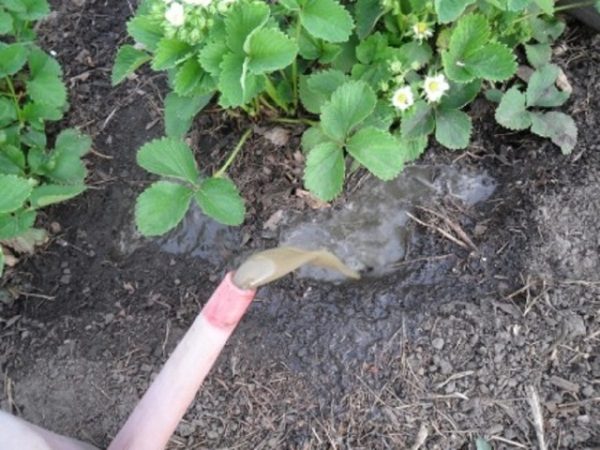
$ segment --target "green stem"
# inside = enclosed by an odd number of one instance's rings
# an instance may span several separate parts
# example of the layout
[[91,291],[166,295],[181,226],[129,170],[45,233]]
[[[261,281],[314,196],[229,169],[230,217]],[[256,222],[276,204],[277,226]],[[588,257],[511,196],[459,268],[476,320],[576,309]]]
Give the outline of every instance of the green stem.
[[273,118],[272,121],[277,123],[294,124],[302,124],[312,126],[317,126],[318,122],[307,119],[301,118]]
[[[298,86],[299,82],[298,73],[298,58],[295,58],[292,65],[292,77],[293,97],[294,113],[297,109],[298,105]],[[299,42],[301,31],[301,22],[299,16],[297,20],[296,31],[296,43],[299,44]]]
[[[560,6],[554,8],[554,13],[556,13],[582,7],[593,6],[597,2],[588,0],[589,1],[585,1],[574,3],[568,4]],[[538,13],[533,13],[527,14],[518,19],[513,22],[516,23],[532,18],[537,17],[545,13],[541,11]]]
[[214,173],[213,177],[218,178],[222,177],[225,172],[226,172],[233,162],[247,140],[250,136],[252,132],[252,128],[248,128],[245,132],[240,139],[238,143],[222,167],[218,171]]
[[24,123],[22,116],[22,111],[19,104],[19,100],[13,85],[11,78],[8,76],[6,76],[5,79],[7,85],[10,92],[10,97],[12,97],[17,115],[19,121],[21,125]]
[[276,105],[282,109],[286,114],[290,112],[286,104],[279,96],[276,89],[268,75],[265,75],[266,88],[266,92],[269,97],[274,101]]

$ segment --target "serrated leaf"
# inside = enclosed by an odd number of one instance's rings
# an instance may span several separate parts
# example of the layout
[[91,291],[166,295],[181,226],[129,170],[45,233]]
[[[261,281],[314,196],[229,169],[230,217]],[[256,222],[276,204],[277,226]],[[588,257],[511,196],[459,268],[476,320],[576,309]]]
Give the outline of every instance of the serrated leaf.
[[465,10],[469,5],[473,4],[477,0],[435,0],[434,3],[436,12],[438,16],[440,23],[449,23],[455,21]]
[[88,136],[84,135],[73,129],[68,129],[61,132],[56,139],[54,150],[51,152],[49,160],[45,167],[45,175],[57,183],[64,184],[79,185],[84,184],[85,177],[87,176],[87,169],[80,158],[91,148],[91,140]]
[[336,144],[331,142],[327,142],[318,145],[309,152],[306,162],[304,177],[304,182],[307,189],[323,201],[329,201],[333,199],[341,193],[345,176],[345,165],[343,153],[343,149]]
[[11,15],[7,11],[1,10],[0,11],[0,35],[5,34],[11,34],[13,31],[13,19]]
[[425,101],[419,100],[408,111],[402,119],[401,126],[402,139],[412,140],[429,134],[434,130],[435,122],[433,110],[431,106],[427,103]]
[[298,50],[298,48],[294,41],[278,30],[273,28],[262,28],[252,33],[245,42],[244,49],[247,56],[247,65],[248,69],[255,74],[263,74],[282,69],[288,66],[295,60]]
[[29,200],[33,208],[41,208],[53,204],[65,201],[77,196],[86,190],[86,185],[67,185],[45,184],[33,189]]
[[533,16],[529,21],[532,30],[533,36],[539,43],[551,43],[559,37],[563,32],[565,28],[565,23],[556,19],[552,19],[537,17]]
[[214,77],[218,78],[221,71],[220,66],[224,57],[228,52],[228,48],[225,42],[220,40],[211,41],[204,46],[199,55],[199,61],[203,68]]
[[457,109],[451,109],[447,110],[441,109],[436,110],[436,123],[435,136],[437,141],[446,148],[453,150],[466,148],[469,145],[472,128],[471,118],[464,112]]
[[17,114],[15,109],[14,102],[9,99],[10,98],[0,97],[0,126],[5,125],[17,119]]
[[229,11],[225,20],[225,26],[227,34],[226,43],[231,51],[238,54],[243,54],[244,44],[247,38],[257,29],[265,25],[269,18],[270,12],[268,5],[262,2],[253,1],[249,2],[237,2]]
[[348,77],[341,71],[331,69],[314,73],[307,77],[301,77],[300,86],[300,100],[307,111],[316,114],[320,114],[322,105],[328,101],[335,90],[348,81]]
[[41,73],[27,82],[27,93],[32,100],[37,103],[57,108],[61,108],[66,104],[67,96],[66,87],[60,78],[51,74]]
[[300,19],[304,28],[314,37],[330,42],[344,42],[348,40],[352,32],[354,25],[352,18],[348,11],[340,3],[335,0],[305,0],[304,4],[300,13]]
[[388,101],[378,100],[375,108],[372,114],[363,121],[362,126],[367,127],[372,127],[388,131],[393,123],[397,116],[397,113],[395,109]]
[[137,163],[147,171],[161,176],[177,178],[188,182],[195,185],[200,174],[192,151],[186,143],[178,139],[166,137],[168,138],[156,139],[147,143],[141,147],[137,154]]
[[23,44],[15,43],[7,45],[0,42],[0,78],[7,77],[5,76],[13,75],[23,68],[27,60],[28,53],[27,48]]
[[359,39],[363,39],[371,33],[378,21],[383,15],[385,12],[379,0],[357,0],[355,9],[356,27],[356,32]]
[[35,211],[31,211],[19,210],[12,214],[0,214],[0,240],[7,240],[19,236],[32,227],[35,221],[36,217]]
[[427,147],[428,140],[428,136],[422,136],[413,140],[409,140],[404,138],[399,139],[400,145],[400,151],[403,157],[404,162],[410,162],[415,160],[419,158],[425,151]]
[[183,185],[165,181],[158,181],[145,190],[137,199],[135,210],[135,219],[137,227],[141,234],[145,236],[156,236],[164,234],[178,225],[183,218],[189,207],[193,192],[191,189]]
[[550,16],[554,16],[554,1],[556,0],[533,0],[540,8],[544,13]]
[[462,108],[473,101],[477,96],[481,89],[481,80],[477,79],[467,83],[462,83],[450,82],[450,88],[446,94],[441,98],[440,107],[446,109],[458,109]]
[[367,127],[360,130],[350,138],[346,148],[350,155],[377,177],[385,181],[393,179],[402,171],[404,162],[398,140],[388,132],[374,127]]
[[151,64],[152,69],[157,71],[169,69],[174,67],[183,60],[190,55],[193,49],[190,45],[177,39],[162,38],[158,43]]
[[222,107],[236,107],[244,105],[253,99],[263,89],[263,79],[251,74],[244,72],[244,56],[230,53],[223,58],[221,65],[221,72],[218,82],[218,86],[221,96],[219,102]]
[[[36,21],[41,19],[48,15],[50,11],[49,5],[46,0],[19,0],[19,2],[23,7],[19,7],[16,12],[19,19],[29,21]],[[15,2],[8,2],[11,3]]]
[[540,107],[553,107],[560,106],[569,98],[570,93],[558,90],[555,84],[560,72],[559,66],[548,64],[534,71],[529,80],[526,93],[527,101],[527,106],[531,107],[535,106]]
[[560,147],[563,154],[570,154],[577,143],[577,136],[578,134],[577,127],[571,116],[560,112],[549,112],[545,113],[530,113],[532,122],[531,131],[536,134],[543,137],[547,137],[551,139],[553,143]]
[[430,46],[425,42],[420,42],[414,41],[402,45],[394,54],[396,60],[402,63],[405,68],[409,68],[413,70],[418,70],[428,64],[434,54]]
[[25,167],[25,156],[21,149],[9,144],[4,144],[0,153],[0,173],[3,174],[23,175]]
[[339,142],[343,142],[348,136],[354,127],[358,125],[372,113],[375,108],[377,100],[376,96],[372,89],[364,82],[360,81],[349,81],[338,88],[332,95],[330,101],[323,105],[321,116],[321,125],[324,133],[333,139]]
[[139,50],[130,45],[124,45],[118,50],[112,72],[111,79],[112,85],[115,86],[137,70],[142,65],[150,60],[151,56],[143,50]]
[[161,23],[148,16],[143,15],[139,15],[132,18],[127,24],[127,30],[129,35],[133,37],[135,41],[145,46],[146,49],[152,52],[155,51],[159,42],[163,36]]
[[173,86],[175,93],[180,96],[185,97],[193,95],[204,94],[208,93],[211,89],[207,89],[214,81],[206,79],[211,77],[202,68],[198,60],[194,58],[190,58],[178,68],[174,77]]
[[30,183],[27,179],[13,175],[0,175],[0,214],[10,213],[19,209],[28,198],[32,191],[32,187]]
[[236,186],[231,180],[224,178],[208,178],[202,182],[200,189],[195,196],[195,200],[205,214],[219,222],[226,225],[235,226],[241,225],[244,222],[245,210],[244,202]]
[[528,62],[535,68],[541,67],[549,63],[551,59],[552,54],[552,50],[550,44],[533,44],[531,45],[525,45],[525,49]]
[[307,153],[317,146],[323,143],[330,142],[329,138],[324,134],[320,128],[314,126],[307,129],[303,134],[301,140],[301,144],[303,152]]
[[501,125],[512,130],[523,130],[529,128],[531,125],[531,119],[529,114],[526,109],[526,96],[515,86],[510,89],[503,95],[497,108],[495,114],[496,121]]
[[62,109],[55,106],[41,104],[32,102],[28,102],[22,109],[22,117],[33,125],[37,122],[41,128],[43,127],[45,121],[55,121],[60,120],[63,116]]
[[190,97],[182,97],[171,91],[165,98],[165,111],[164,118],[166,136],[174,138],[183,138],[187,133],[191,127],[196,116],[211,100],[214,94],[212,93]]

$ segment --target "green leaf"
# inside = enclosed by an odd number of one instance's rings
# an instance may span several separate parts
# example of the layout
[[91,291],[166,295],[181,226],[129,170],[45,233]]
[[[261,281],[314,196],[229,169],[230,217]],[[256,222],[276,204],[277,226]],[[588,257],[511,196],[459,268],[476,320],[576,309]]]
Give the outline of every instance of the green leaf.
[[[39,20],[43,18],[49,14],[50,10],[47,0],[19,0],[18,2],[20,4],[16,12],[19,19],[27,21],[35,21]],[[12,3],[13,5],[17,2],[9,1],[8,4]]]
[[553,64],[547,64],[534,72],[529,80],[526,93],[527,101],[527,106],[531,107],[535,106],[540,107],[552,107],[561,106],[571,95],[567,92],[557,90],[555,83],[559,75],[560,71],[559,67]]
[[550,16],[554,16],[554,0],[533,0],[540,8],[543,12]]
[[531,125],[531,119],[525,105],[526,99],[525,95],[515,86],[508,90],[502,97],[500,103],[497,108],[495,114],[496,121],[501,125],[512,130],[523,130],[529,128]]
[[433,55],[431,47],[425,42],[421,43],[414,41],[403,45],[396,51],[396,59],[402,63],[404,67],[414,70],[418,70],[428,64]]
[[350,138],[346,147],[350,155],[377,177],[385,181],[393,179],[402,171],[404,163],[403,157],[400,151],[400,144],[397,139],[388,132],[374,127],[367,127],[362,129]]
[[237,107],[248,103],[263,89],[263,78],[258,78],[257,76],[250,74],[244,72],[244,56],[230,53],[223,58],[221,65],[221,71],[218,83],[218,87],[221,94],[219,102],[222,107]]
[[263,2],[253,1],[248,2],[237,2],[229,11],[225,19],[225,26],[227,34],[226,43],[230,50],[238,55],[243,54],[245,41],[255,30],[265,25],[269,18],[270,14],[269,6]]
[[174,67],[184,59],[189,56],[193,49],[190,45],[177,39],[163,38],[158,42],[154,57],[151,64],[152,69],[156,71],[169,69]]
[[331,69],[314,73],[307,77],[302,76],[300,80],[300,100],[307,111],[315,114],[319,114],[324,103],[330,100],[332,93],[348,80],[348,77],[341,71]]
[[182,185],[165,181],[158,181],[145,190],[137,199],[135,210],[135,219],[137,227],[141,234],[145,236],[156,236],[164,234],[178,225],[185,215],[189,207],[193,192],[190,188]]
[[490,26],[485,17],[478,14],[469,14],[458,21],[450,39],[449,50],[442,53],[442,59],[445,71],[449,79],[458,82],[466,83],[478,78],[482,78],[494,81],[501,81],[512,77],[516,71],[517,67],[514,54],[506,45],[499,43],[489,43],[491,32]]
[[135,41],[145,46],[148,51],[154,52],[163,36],[161,22],[155,20],[148,16],[141,15],[133,17],[127,24],[127,30],[129,35],[133,37]]
[[427,103],[425,101],[419,100],[411,107],[403,118],[401,124],[401,129],[402,139],[412,140],[429,134],[434,130],[435,122],[433,110],[431,106]]
[[329,142],[329,138],[324,134],[320,128],[314,126],[307,129],[303,134],[301,140],[301,144],[303,152],[307,153],[317,146],[323,143]]
[[551,61],[552,51],[550,44],[533,44],[531,45],[525,45],[525,49],[528,62],[535,68],[538,68],[547,64]]
[[210,102],[214,94],[212,93],[190,97],[182,97],[171,91],[165,99],[165,131],[168,137],[177,138],[183,138],[187,133],[191,127],[194,119],[199,112]]
[[6,45],[0,42],[0,78],[7,77],[5,76],[13,75],[23,68],[27,60],[28,50],[23,44],[17,43]]
[[0,35],[5,34],[12,34],[13,32],[13,19],[11,15],[7,11],[1,10],[0,11]]
[[342,142],[346,139],[353,129],[369,116],[375,108],[377,100],[376,96],[372,89],[364,82],[360,81],[349,81],[342,85],[333,93],[329,102],[323,105],[322,109],[321,118],[322,128],[325,134],[337,141]]
[[55,106],[41,104],[32,102],[28,102],[22,109],[22,117],[26,120],[32,123],[38,123],[42,129],[45,121],[55,121],[60,120],[63,116],[63,110]]
[[288,66],[295,60],[298,50],[297,44],[280,31],[272,28],[262,28],[252,33],[246,41],[244,47],[247,57],[247,66],[250,71],[256,74],[263,74],[282,69]]
[[19,209],[29,197],[32,191],[32,187],[30,183],[27,179],[13,175],[0,175],[0,214],[9,213]]
[[577,142],[577,127],[571,116],[560,112],[550,112],[546,113],[530,113],[532,124],[531,131],[536,134],[543,137],[547,137],[551,139],[553,143],[560,147],[563,154],[570,154]]
[[0,126],[8,124],[12,122],[17,119],[17,114],[15,109],[14,102],[8,98],[0,97]]
[[39,49],[35,49],[30,52],[28,59],[28,63],[31,77],[27,84],[27,91],[30,98],[35,102],[44,105],[56,108],[61,108],[66,104],[67,98],[67,94],[65,86],[62,80],[62,71],[60,65],[56,60]]
[[84,135],[73,129],[68,129],[62,131],[57,137],[54,150],[50,154],[49,161],[46,163],[44,172],[49,178],[58,183],[63,184],[79,185],[84,184],[85,177],[87,176],[87,169],[80,158],[87,153],[91,147],[91,140],[88,136]]
[[479,437],[476,440],[476,450],[493,450],[493,449],[489,442],[483,438]]
[[117,85],[127,77],[133,73],[142,65],[150,60],[151,56],[143,50],[139,50],[130,45],[124,45],[118,50],[112,72],[111,81],[113,86]]
[[208,178],[202,182],[200,189],[195,196],[195,200],[205,214],[211,217],[222,224],[233,226],[241,225],[244,222],[245,210],[244,202],[237,188],[231,180],[224,178]]
[[421,137],[411,140],[403,138],[399,139],[400,145],[400,151],[403,156],[404,162],[410,162],[415,160],[419,158],[425,151],[427,147],[428,141],[428,136],[419,136]]
[[190,58],[178,68],[174,78],[173,86],[174,90],[179,96],[186,97],[194,94],[195,93],[199,94],[202,93],[206,94],[211,91],[210,87],[212,82],[214,81],[206,79],[211,77],[202,68],[199,61],[194,58]]
[[477,96],[481,89],[481,80],[477,79],[467,83],[462,83],[450,82],[450,90],[445,94],[440,103],[440,107],[446,109],[458,109],[462,108],[473,101]]
[[224,57],[228,52],[228,47],[224,41],[219,40],[217,41],[211,41],[200,50],[199,59],[200,63],[204,69],[214,77],[219,78],[221,71],[220,66]]
[[53,204],[68,200],[80,194],[86,190],[86,185],[68,185],[44,184],[33,189],[30,199],[29,198],[32,208],[41,208]]
[[343,153],[343,149],[336,144],[331,142],[327,142],[318,145],[312,149],[308,155],[305,168],[304,178],[305,186],[315,195],[323,201],[329,201],[333,199],[341,193],[345,176],[345,165]]
[[356,32],[359,39],[363,39],[370,34],[379,20],[383,15],[385,11],[382,7],[380,0],[357,0],[355,9],[356,27]]
[[4,174],[23,175],[25,167],[25,156],[21,149],[9,144],[3,144],[0,148],[0,174]]
[[472,128],[471,118],[464,112],[457,109],[440,109],[436,111],[436,123],[435,136],[437,141],[446,148],[453,150],[466,148],[469,144]]
[[540,43],[551,43],[559,37],[563,32],[565,28],[565,22],[556,19],[552,19],[537,17],[532,17],[529,21],[533,33],[533,37]]
[[348,40],[352,32],[354,26],[351,15],[340,3],[334,0],[305,0],[300,14],[300,18],[303,26],[311,35],[329,42],[344,42]]
[[151,173],[166,177],[172,177],[184,180],[192,184],[196,184],[199,176],[197,165],[192,151],[186,143],[177,139],[166,137],[168,138],[156,139],[147,143],[141,147],[137,154],[137,163],[143,168]]
[[436,12],[440,23],[449,23],[455,21],[465,10],[469,5],[473,4],[477,0],[435,0],[434,3]]
[[36,217],[35,211],[31,211],[19,210],[12,214],[0,214],[0,240],[10,239],[21,235],[34,225]]

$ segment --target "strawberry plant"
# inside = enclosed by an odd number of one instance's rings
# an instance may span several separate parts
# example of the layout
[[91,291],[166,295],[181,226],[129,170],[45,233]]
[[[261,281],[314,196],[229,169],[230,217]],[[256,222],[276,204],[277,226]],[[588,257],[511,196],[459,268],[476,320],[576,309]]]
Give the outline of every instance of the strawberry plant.
[[9,250],[32,251],[34,245],[45,240],[45,231],[34,227],[37,209],[72,198],[85,190],[86,169],[81,159],[91,146],[90,139],[73,129],[62,130],[56,138],[52,149],[48,149],[45,127],[47,122],[60,120],[67,108],[67,95],[59,63],[35,44],[34,23],[49,13],[49,6],[45,0],[0,0],[0,276]]
[[[572,118],[561,112],[545,110],[558,107],[568,101],[569,91],[560,88],[561,68],[551,63],[552,45],[565,28],[555,14],[569,6],[556,6],[554,0],[360,0],[344,2],[329,0],[145,0],[128,24],[128,32],[136,43],[122,46],[117,55],[113,72],[113,83],[119,83],[146,62],[154,70],[167,72],[170,91],[165,100],[165,131],[168,139],[151,142],[154,152],[171,165],[175,146],[181,147],[186,163],[177,166],[187,173],[149,169],[143,160],[148,147],[140,149],[140,164],[156,174],[184,181],[176,189],[171,181],[159,181],[140,196],[137,207],[137,225],[144,234],[163,234],[180,222],[192,198],[197,200],[205,213],[222,222],[235,225],[243,222],[243,202],[233,183],[225,176],[227,168],[247,138],[246,133],[222,170],[202,181],[190,149],[179,144],[204,106],[215,97],[223,109],[241,109],[252,118],[308,124],[301,141],[306,157],[304,181],[307,188],[322,200],[329,201],[341,194],[347,172],[362,167],[384,181],[398,176],[405,164],[420,157],[431,138],[452,151],[468,148],[473,127],[467,106],[482,92],[491,100],[499,103],[495,117],[501,125],[514,130],[528,130],[552,140],[567,155],[576,144],[577,130]],[[518,63],[531,65],[533,72],[528,78],[516,78]],[[161,219],[158,211],[172,197],[175,211]]]

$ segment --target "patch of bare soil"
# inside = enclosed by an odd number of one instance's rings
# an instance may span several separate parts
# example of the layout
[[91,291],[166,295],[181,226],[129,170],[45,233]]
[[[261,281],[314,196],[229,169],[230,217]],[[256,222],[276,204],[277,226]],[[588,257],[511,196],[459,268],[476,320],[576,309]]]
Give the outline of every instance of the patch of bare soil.
[[[170,443],[171,449],[410,449],[472,449],[477,436],[487,439],[495,449],[540,448],[542,440],[550,449],[600,449],[600,128],[600,38],[584,30],[571,26],[556,56],[575,88],[568,107],[579,125],[580,144],[568,158],[546,142],[524,133],[510,133],[497,127],[484,103],[475,105],[477,133],[469,152],[458,154],[431,148],[426,163],[455,163],[464,168],[485,169],[499,183],[495,195],[484,204],[470,209],[447,198],[434,206],[438,213],[460,228],[476,248],[443,238],[434,227],[454,232],[440,216],[415,210],[416,217],[430,227],[414,224],[417,236],[409,255],[387,276],[336,286],[289,278],[262,290]],[[247,223],[238,231],[239,248],[217,248],[211,261],[165,253],[154,243],[137,238],[131,224],[134,198],[148,182],[146,174],[135,166],[135,151],[143,142],[162,133],[160,108],[165,79],[148,72],[118,88],[110,88],[109,74],[117,43],[125,39],[124,24],[133,6],[117,0],[55,1],[56,14],[42,28],[46,47],[57,51],[69,81],[73,105],[68,121],[94,135],[96,153],[89,156],[92,188],[78,200],[49,210],[45,222],[56,221],[62,226],[46,249],[13,270],[0,291],[0,407],[47,428],[106,447],[218,282],[243,253],[277,244],[278,226],[262,227],[279,210],[295,210],[314,215],[302,192],[298,129],[290,129],[290,143],[279,148],[262,133],[256,133],[231,171],[250,207]],[[199,119],[191,138],[200,159],[218,165],[247,124],[211,109]],[[351,181],[350,190],[360,189],[360,173]]]

